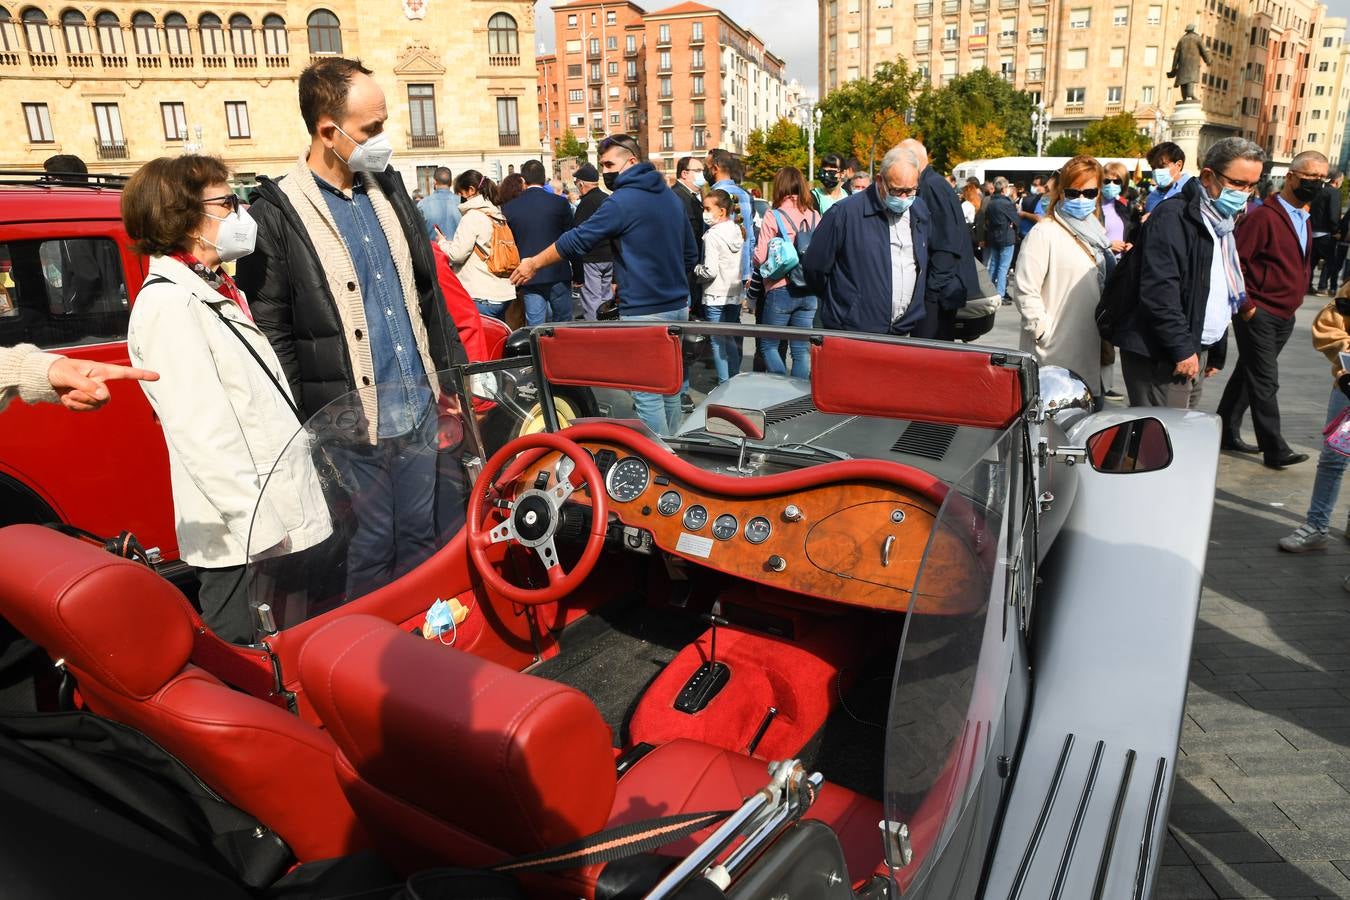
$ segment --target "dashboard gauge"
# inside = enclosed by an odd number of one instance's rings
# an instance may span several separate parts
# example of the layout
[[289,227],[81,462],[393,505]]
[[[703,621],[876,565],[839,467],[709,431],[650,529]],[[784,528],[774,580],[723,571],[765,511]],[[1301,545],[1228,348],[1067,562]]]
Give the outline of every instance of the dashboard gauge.
[[695,504],[691,506],[687,509],[683,518],[683,524],[684,528],[690,531],[696,531],[700,530],[707,524],[708,518],[708,512],[704,506]]
[[615,463],[609,470],[605,479],[606,489],[613,499],[620,502],[628,502],[638,498],[647,487],[650,475],[647,464],[637,457],[626,457]]
[[744,532],[745,539],[752,544],[760,544],[766,541],[771,533],[771,525],[768,519],[762,516],[755,516],[747,522]]
[[712,531],[714,537],[723,541],[729,540],[737,534],[739,523],[735,516],[728,514],[724,514],[717,517],[713,524]]
[[561,455],[555,465],[554,472],[557,482],[561,483],[568,478],[575,469],[575,463],[569,456]]
[[668,490],[662,494],[657,503],[657,510],[660,515],[665,516],[673,516],[678,512],[682,504],[682,496],[678,491],[672,490]]

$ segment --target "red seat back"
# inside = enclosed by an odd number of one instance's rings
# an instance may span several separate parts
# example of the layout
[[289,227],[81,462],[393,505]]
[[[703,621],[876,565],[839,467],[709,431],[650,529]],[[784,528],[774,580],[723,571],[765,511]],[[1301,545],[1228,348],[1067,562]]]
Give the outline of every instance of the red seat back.
[[334,747],[327,734],[263,700],[235,690],[188,662],[194,639],[193,612],[177,589],[147,568],[45,528],[23,525],[0,529],[0,556],[8,563],[0,569],[0,614],[55,659],[64,659],[91,711],[137,728],[173,754],[227,800],[259,819],[285,839],[302,862],[350,853],[367,843],[331,771]]
[[610,734],[593,703],[574,688],[519,673],[480,658],[408,634],[380,619],[356,614],[336,621],[312,636],[301,653],[300,672],[304,689],[338,745],[337,772],[351,801],[386,856],[408,869],[437,864],[483,866],[511,856],[564,844],[604,828],[612,806],[616,785]]

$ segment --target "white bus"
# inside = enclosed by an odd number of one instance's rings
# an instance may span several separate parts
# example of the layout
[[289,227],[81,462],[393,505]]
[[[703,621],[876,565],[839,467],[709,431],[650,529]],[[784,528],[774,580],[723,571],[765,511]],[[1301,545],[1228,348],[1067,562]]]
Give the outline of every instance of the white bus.
[[[982,183],[1001,175],[1014,183],[1029,183],[1034,176],[1046,176],[1056,171],[1073,157],[1033,157],[1008,157],[966,161],[955,166],[952,170],[959,186],[972,176]],[[1133,180],[1150,172],[1147,160],[1140,158],[1103,157],[1098,159],[1103,165],[1113,162],[1119,162],[1125,165]]]

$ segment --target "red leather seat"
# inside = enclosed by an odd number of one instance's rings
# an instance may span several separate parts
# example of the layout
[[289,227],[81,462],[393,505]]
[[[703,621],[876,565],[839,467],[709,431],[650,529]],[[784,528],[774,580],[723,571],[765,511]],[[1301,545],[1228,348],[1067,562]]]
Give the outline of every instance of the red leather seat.
[[[616,782],[610,732],[590,699],[573,688],[512,671],[500,665],[414,637],[375,617],[349,616],[326,627],[309,639],[300,657],[300,675],[305,691],[339,747],[335,760],[339,779],[382,854],[407,872],[434,865],[489,866],[508,858],[564,844],[614,825],[678,813],[734,808],[768,781],[766,763],[694,741],[678,740],[652,751]],[[827,784],[809,814],[832,825],[844,844],[854,880],[868,878],[880,859],[880,804]],[[599,868],[527,877],[532,893],[592,896]],[[662,851],[679,855],[694,846],[691,840]]]
[[80,694],[92,711],[138,729],[168,750],[227,800],[256,817],[284,839],[302,862],[340,856],[369,844],[339,786],[333,770],[334,744],[326,733],[268,702],[235,690],[188,662],[195,638],[191,606],[172,585],[144,567],[45,528],[20,524],[0,530],[0,614],[55,659],[61,659],[77,680]]

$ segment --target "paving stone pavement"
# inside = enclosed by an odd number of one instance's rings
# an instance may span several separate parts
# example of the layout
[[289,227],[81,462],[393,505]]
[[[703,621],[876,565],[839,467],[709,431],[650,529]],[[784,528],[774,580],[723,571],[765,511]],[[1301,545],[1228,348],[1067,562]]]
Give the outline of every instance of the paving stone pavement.
[[[1278,473],[1263,467],[1258,458],[1222,453],[1175,790],[1156,900],[1214,900],[1218,898],[1350,898],[1350,652],[1350,597],[1340,582],[1350,571],[1350,542],[1344,539],[1349,489],[1333,516],[1334,544],[1325,550],[1295,556],[1277,551],[1276,542],[1302,522],[1309,498],[1331,384],[1329,364],[1310,347],[1310,324],[1328,299],[1308,297],[1280,361],[1283,432],[1291,446],[1312,456],[1309,462]],[[1016,309],[1003,307],[994,332],[980,342],[1017,346]],[[1206,384],[1202,408],[1213,412],[1227,380],[1223,372]],[[1229,369],[1236,360],[1236,346],[1230,344]],[[1255,442],[1249,420],[1244,437]]]

